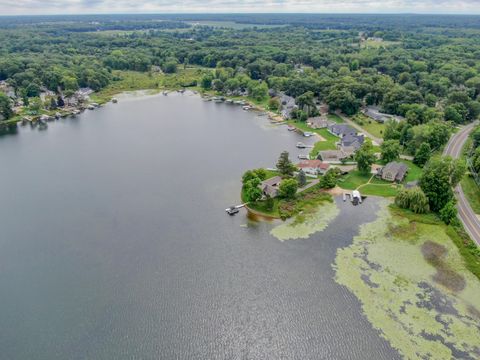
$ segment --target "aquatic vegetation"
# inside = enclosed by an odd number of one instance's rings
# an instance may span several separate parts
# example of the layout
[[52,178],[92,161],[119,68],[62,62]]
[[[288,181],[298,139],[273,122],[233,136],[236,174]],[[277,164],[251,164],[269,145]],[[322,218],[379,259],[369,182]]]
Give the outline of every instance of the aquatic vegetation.
[[271,234],[281,241],[293,239],[307,238],[314,233],[324,230],[332,220],[336,218],[339,213],[339,210],[335,203],[330,201],[323,201],[320,206],[315,207],[315,209],[298,214],[293,218],[280,225],[277,226],[271,230]]
[[480,281],[466,268],[465,263],[453,241],[449,236],[445,225],[432,221],[427,215],[423,223],[421,215],[410,219],[401,215],[401,211],[392,211],[388,206],[388,202],[384,200],[379,211],[377,220],[362,226],[359,235],[354,238],[351,246],[338,250],[334,267],[336,271],[336,281],[350,289],[361,302],[364,313],[373,326],[400,354],[409,359],[422,359],[426,358],[445,359],[457,358],[470,359],[480,358]]

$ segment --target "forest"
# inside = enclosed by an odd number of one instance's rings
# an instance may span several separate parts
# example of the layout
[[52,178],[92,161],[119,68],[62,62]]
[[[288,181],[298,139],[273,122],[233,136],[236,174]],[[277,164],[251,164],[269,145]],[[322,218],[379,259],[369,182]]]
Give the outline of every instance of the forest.
[[[46,89],[63,96],[85,87],[97,91],[118,80],[115,70],[125,71],[174,73],[181,69],[196,67],[202,70],[202,76],[188,84],[221,93],[247,94],[259,100],[268,98],[269,94],[284,93],[293,97],[306,108],[292,115],[302,118],[315,115],[315,108],[308,106],[314,99],[329,105],[330,111],[339,110],[347,115],[354,115],[367,105],[376,105],[384,112],[406,117],[407,122],[397,129],[389,129],[388,137],[399,139],[417,136],[416,141],[407,145],[413,151],[433,129],[440,134],[428,143],[433,149],[446,142],[445,128],[474,120],[480,113],[480,17],[471,16],[371,15],[263,15],[112,15],[0,17],[0,81],[12,88],[16,98],[28,104]],[[0,95],[0,111],[4,120],[13,116],[12,105],[5,95]]]

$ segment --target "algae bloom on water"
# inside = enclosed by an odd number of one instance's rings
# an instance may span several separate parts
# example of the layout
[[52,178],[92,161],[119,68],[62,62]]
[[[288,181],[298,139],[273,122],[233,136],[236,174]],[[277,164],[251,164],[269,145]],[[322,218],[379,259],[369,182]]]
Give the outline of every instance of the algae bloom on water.
[[360,234],[354,238],[351,246],[338,250],[334,266],[336,273],[336,281],[350,289],[360,301],[365,315],[370,322],[391,345],[404,357],[410,359],[449,359],[453,358],[472,359],[480,359],[480,280],[466,269],[462,258],[443,224],[427,223],[412,221],[391,211],[386,200],[381,206],[377,220],[361,227]]
[[339,210],[335,203],[336,202],[324,201],[321,205],[317,207],[312,211],[300,214],[282,224],[277,226],[271,230],[271,234],[278,239],[282,241],[294,239],[305,239],[316,232],[323,231],[328,225],[332,221],[338,216]]

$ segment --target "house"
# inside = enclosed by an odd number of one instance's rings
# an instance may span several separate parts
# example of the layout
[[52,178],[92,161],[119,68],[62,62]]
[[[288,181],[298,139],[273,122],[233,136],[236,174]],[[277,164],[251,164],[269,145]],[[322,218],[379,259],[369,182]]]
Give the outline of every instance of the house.
[[294,98],[289,96],[285,94],[280,95],[280,99],[281,113],[284,119],[288,119],[291,118],[291,113],[295,108],[296,110],[297,106]]
[[384,113],[381,112],[378,107],[374,106],[368,106],[362,111],[364,115],[365,115],[371,119],[379,123],[384,123],[390,120],[394,120],[398,122],[404,120],[404,118],[400,116],[393,115]]
[[307,125],[312,128],[317,129],[327,128],[329,126],[334,124],[335,123],[329,120],[325,117],[324,116],[320,116],[318,117],[314,117],[307,120]]
[[9,98],[14,99],[16,98],[15,90],[14,87],[10,86],[5,80],[1,80],[3,81],[0,81],[0,92],[2,92],[6,94]]
[[341,138],[342,138],[347,135],[356,135],[357,133],[355,129],[350,126],[346,124],[342,124],[332,123],[334,124],[330,124],[327,128],[329,132]]
[[329,168],[330,164],[322,162],[323,161],[316,159],[318,160],[307,160],[301,161],[298,165],[297,163],[297,168],[301,169],[307,174],[316,175],[320,174],[324,174]]
[[378,171],[377,176],[382,178],[384,180],[392,182],[402,182],[408,170],[408,168],[406,164],[399,162],[390,162],[385,166]]
[[364,142],[364,136],[363,134],[359,135],[354,135],[348,134],[341,138],[339,145],[340,147],[344,147],[353,148],[355,152],[359,149]]
[[278,194],[279,188],[280,182],[281,184],[282,178],[279,176],[275,176],[275,177],[262,181],[260,185],[262,192],[264,196],[269,196],[273,198],[277,196]]
[[340,149],[336,150],[330,150],[320,151],[318,157],[318,159],[324,161],[322,162],[331,163],[339,163],[347,159],[353,155],[354,154],[349,152],[344,149]]

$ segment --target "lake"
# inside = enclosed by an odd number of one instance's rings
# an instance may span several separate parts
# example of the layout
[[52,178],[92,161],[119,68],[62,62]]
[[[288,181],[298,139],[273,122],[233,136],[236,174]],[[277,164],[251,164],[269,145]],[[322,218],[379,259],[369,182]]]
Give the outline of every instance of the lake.
[[109,104],[99,109],[50,123],[47,131],[23,127],[16,134],[0,137],[0,217],[1,221],[0,244],[0,349],[3,359],[372,359],[394,359],[399,357],[371,326],[362,314],[359,302],[347,289],[335,283],[332,267],[337,248],[349,245],[362,223],[374,220],[377,203],[373,198],[356,208],[337,199],[341,214],[323,231],[305,240],[279,241],[269,234],[273,224],[249,221],[244,210],[234,217],[227,216],[224,208],[239,203],[241,174],[249,168],[274,166],[281,150],[289,150],[292,158],[303,152],[294,147],[298,141],[313,142],[287,130],[285,126],[272,126],[267,118],[233,105],[204,102],[198,96],[187,95],[121,96],[118,104]]

